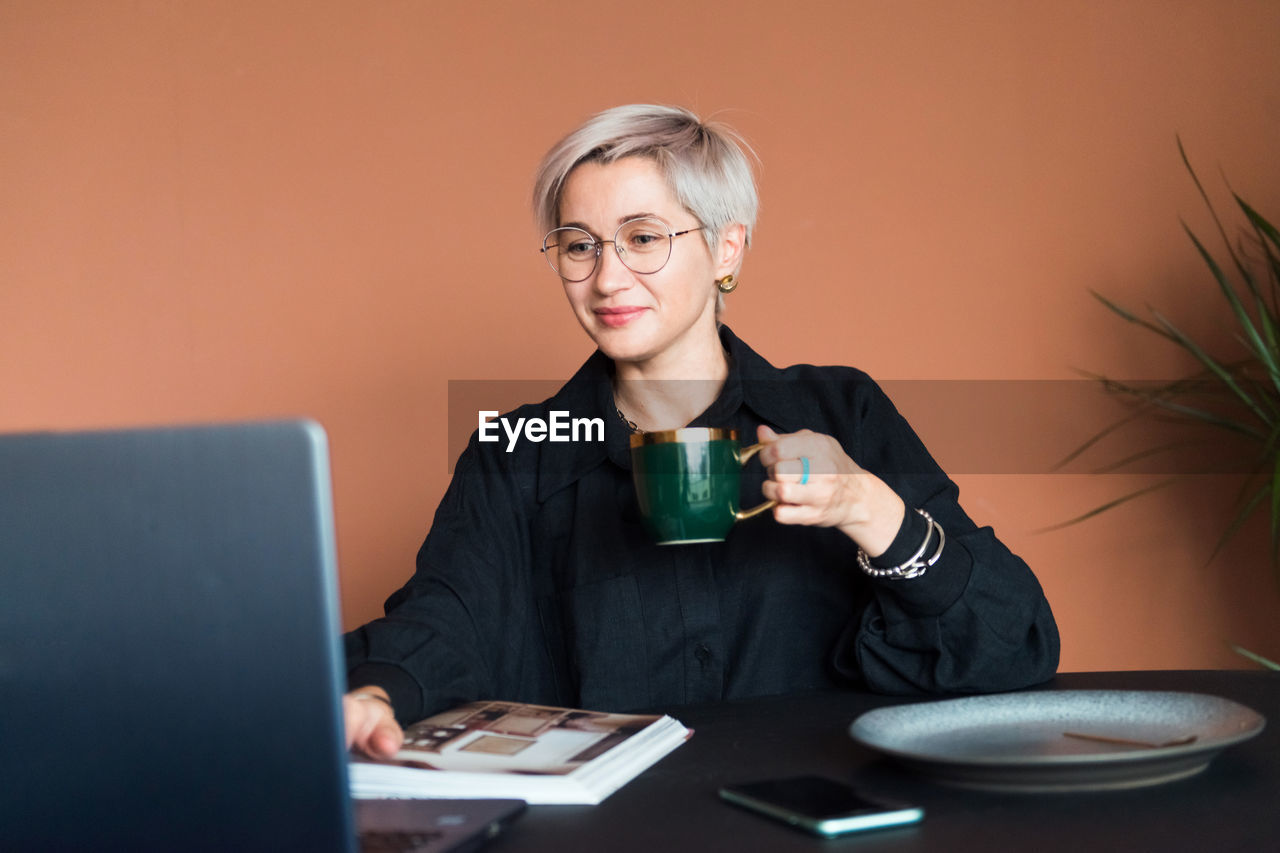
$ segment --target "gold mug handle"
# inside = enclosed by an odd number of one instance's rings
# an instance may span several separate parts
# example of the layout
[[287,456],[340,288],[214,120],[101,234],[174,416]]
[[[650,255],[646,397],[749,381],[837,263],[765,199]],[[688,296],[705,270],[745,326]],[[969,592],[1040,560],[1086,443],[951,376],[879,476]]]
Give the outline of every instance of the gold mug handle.
[[[777,504],[777,500],[768,500],[748,510],[740,510],[735,513],[735,521],[746,520],[772,508]],[[758,452],[765,447],[765,443],[757,443],[740,451],[739,458],[739,463],[744,465]]]

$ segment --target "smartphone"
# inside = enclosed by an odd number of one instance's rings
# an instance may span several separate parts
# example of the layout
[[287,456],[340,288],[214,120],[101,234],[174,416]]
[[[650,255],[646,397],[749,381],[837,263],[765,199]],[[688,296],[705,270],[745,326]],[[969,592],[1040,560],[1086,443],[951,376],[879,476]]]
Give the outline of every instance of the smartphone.
[[917,823],[923,819],[923,808],[871,799],[862,796],[849,785],[821,776],[801,776],[731,785],[720,788],[719,795],[723,800],[777,819],[820,836],[831,837],[855,832]]

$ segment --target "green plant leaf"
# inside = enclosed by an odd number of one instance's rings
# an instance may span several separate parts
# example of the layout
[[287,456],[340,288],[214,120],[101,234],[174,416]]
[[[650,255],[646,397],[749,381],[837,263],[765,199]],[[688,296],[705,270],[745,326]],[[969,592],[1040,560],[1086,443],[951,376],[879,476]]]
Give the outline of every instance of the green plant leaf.
[[1118,305],[1096,291],[1091,290],[1092,295],[1112,311],[1125,320],[1143,327],[1152,332],[1177,343],[1176,339],[1167,332],[1154,324],[1137,316]]
[[1276,319],[1280,311],[1280,292],[1277,287],[1280,283],[1280,232],[1267,220],[1259,214],[1239,196],[1235,195],[1237,203],[1249,221],[1267,262],[1266,268],[1268,272],[1270,303],[1266,303],[1265,299],[1260,299],[1266,306],[1265,314],[1274,325],[1280,325],[1280,320]]
[[[1231,522],[1219,538],[1209,556],[1207,562],[1211,562],[1237,533],[1244,524],[1267,497],[1271,487],[1269,482],[1265,482],[1255,489],[1252,496],[1242,504]],[[1258,482],[1256,479],[1246,483],[1243,491],[1247,491],[1250,484]]]
[[1097,468],[1092,469],[1090,473],[1097,474],[1105,474],[1118,472],[1136,462],[1176,450],[1181,448],[1202,447],[1206,444],[1202,441],[1179,441],[1164,444],[1137,452],[1130,455]]
[[1145,409],[1117,421],[1102,430],[1090,438],[1053,466],[1051,470],[1056,471],[1063,468],[1078,458],[1109,435],[1120,429],[1127,424],[1142,419],[1146,414]]
[[1233,287],[1212,256],[1184,223],[1184,229],[1212,272],[1223,294],[1236,317],[1237,321],[1247,340],[1247,346],[1260,361],[1276,386],[1280,389],[1280,371],[1277,367],[1276,354],[1267,344],[1256,328],[1249,313]]
[[1274,467],[1269,488],[1271,497],[1270,510],[1271,558],[1274,565],[1280,550],[1280,454],[1274,459]]
[[1256,441],[1264,441],[1265,435],[1249,423],[1219,415],[1211,411],[1180,403],[1173,399],[1159,396],[1158,392],[1152,392],[1139,388],[1131,388],[1127,390],[1117,389],[1123,393],[1128,393],[1147,401],[1150,407],[1175,415],[1181,418],[1220,428],[1243,435]]
[[1280,250],[1280,231],[1276,228],[1243,199],[1238,195],[1232,195],[1255,229],[1278,250]]
[[1172,477],[1140,489],[1108,502],[1072,519],[1035,530],[1034,533],[1046,533],[1075,525],[1097,516],[1134,499],[1159,489],[1167,487],[1176,482],[1180,478]]
[[1280,670],[1280,663],[1275,662],[1253,652],[1236,645],[1230,646],[1234,652],[1256,663],[1265,668],[1272,670]]
[[[1232,190],[1234,202],[1247,223],[1238,248],[1228,236],[1227,229],[1195,171],[1179,138],[1178,151],[1223,243],[1229,263],[1221,264],[1185,222],[1181,225],[1204,263],[1232,319],[1244,357],[1220,358],[1154,308],[1147,306],[1148,317],[1140,316],[1091,289],[1092,295],[1113,314],[1176,345],[1194,359],[1198,371],[1182,379],[1156,384],[1127,382],[1091,375],[1108,393],[1123,395],[1136,409],[1093,435],[1055,467],[1061,468],[1128,425],[1150,418],[1221,429],[1252,444],[1257,466],[1242,486],[1236,502],[1237,511],[1213,550],[1214,556],[1265,503],[1270,524],[1272,564],[1280,581],[1280,231]],[[1046,531],[1077,524],[1182,478],[1174,477],[1129,493]],[[1127,455],[1096,471],[1111,471],[1191,443],[1168,441]]]
[[1217,211],[1193,168],[1182,144],[1180,136],[1178,136],[1177,141],[1180,157],[1207,209],[1223,242],[1226,246],[1229,254],[1237,268],[1244,276],[1248,277],[1248,272],[1231,247],[1231,242],[1228,237]]
[[1176,339],[1177,343],[1189,352],[1209,370],[1247,406],[1261,418],[1266,418],[1255,401],[1237,384],[1231,374],[1227,371],[1192,339],[1183,333],[1159,313],[1152,311],[1158,322]]

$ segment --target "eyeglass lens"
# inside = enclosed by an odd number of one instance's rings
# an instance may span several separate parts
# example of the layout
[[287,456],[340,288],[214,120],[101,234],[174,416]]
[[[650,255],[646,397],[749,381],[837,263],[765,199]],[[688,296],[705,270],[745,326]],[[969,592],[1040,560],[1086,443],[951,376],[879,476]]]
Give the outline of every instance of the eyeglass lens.
[[543,251],[553,270],[566,281],[576,282],[585,280],[594,272],[604,243],[612,243],[621,262],[637,274],[652,274],[662,269],[669,259],[672,248],[671,230],[665,222],[652,218],[642,218],[624,222],[615,233],[612,241],[598,241],[587,231],[574,227],[564,227],[553,230],[544,238]]

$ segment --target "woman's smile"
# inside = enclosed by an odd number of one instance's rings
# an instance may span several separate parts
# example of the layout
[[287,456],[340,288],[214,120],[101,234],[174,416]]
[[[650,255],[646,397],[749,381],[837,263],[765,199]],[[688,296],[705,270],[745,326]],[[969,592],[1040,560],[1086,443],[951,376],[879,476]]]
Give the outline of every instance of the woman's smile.
[[638,306],[617,306],[615,307],[600,307],[593,309],[594,313],[601,322],[612,328],[621,328],[639,317],[648,309]]

